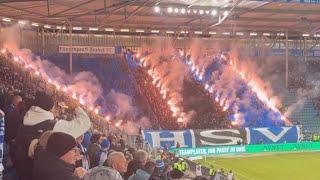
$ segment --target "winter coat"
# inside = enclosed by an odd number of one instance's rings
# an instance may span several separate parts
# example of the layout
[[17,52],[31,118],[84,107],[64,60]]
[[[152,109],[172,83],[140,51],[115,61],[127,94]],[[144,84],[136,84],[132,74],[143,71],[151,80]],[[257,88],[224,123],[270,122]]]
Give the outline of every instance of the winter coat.
[[14,164],[19,175],[19,179],[24,180],[32,180],[33,159],[28,156],[29,145],[33,139],[38,139],[44,131],[52,130],[56,122],[53,119],[53,114],[38,107],[33,107],[25,114],[23,125],[20,126],[18,130],[16,139],[15,143],[16,145]]
[[81,159],[76,161],[76,167],[82,167],[87,170],[91,169],[90,168],[89,162],[89,158],[87,150],[81,143],[78,143],[77,145],[78,149],[79,147],[80,153],[82,156],[82,158]]
[[[4,113],[0,108],[0,142],[4,142],[5,126],[5,120]],[[0,175],[4,174],[3,173],[4,167],[3,165],[4,153],[0,153]],[[3,152],[4,152],[4,146],[2,146],[4,145],[0,146],[0,151]]]
[[106,150],[100,150],[98,157],[99,157],[99,165],[104,165],[104,164],[107,159],[108,155],[108,151]]
[[150,174],[145,171],[141,169],[138,169],[135,174],[131,175],[128,180],[148,180],[151,176]]
[[75,169],[73,165],[67,163],[62,160],[61,160],[56,156],[40,147],[36,148],[34,163],[33,176],[33,180],[80,180],[74,173]]
[[33,139],[38,139],[44,131],[52,130],[56,132],[63,132],[71,135],[76,138],[83,134],[90,128],[91,124],[90,120],[86,113],[80,108],[77,108],[75,112],[75,117],[73,120],[69,121],[62,120],[54,121],[54,115],[50,112],[36,106],[32,106],[29,110],[24,117],[23,121],[23,125],[18,129],[16,140],[16,144],[17,148],[15,154],[16,158],[14,164],[17,169],[19,175],[21,180],[30,180],[32,175],[32,170],[33,160],[30,158],[28,156],[29,145]]
[[125,173],[124,178],[127,179],[132,175],[135,173],[136,173],[137,170],[143,168],[143,165],[141,164],[142,163],[135,160],[131,160],[128,164],[127,168],[127,172]]
[[89,145],[88,150],[89,157],[90,163],[90,168],[92,168],[98,165],[97,161],[96,160],[96,154],[100,151],[101,147],[100,145],[96,143],[93,143]]
[[5,129],[6,127],[5,140],[6,143],[11,145],[13,138],[14,140],[17,135],[17,133],[18,127],[22,124],[23,118],[23,114],[18,108],[14,107],[13,108],[9,108],[11,109],[7,111],[6,116]]

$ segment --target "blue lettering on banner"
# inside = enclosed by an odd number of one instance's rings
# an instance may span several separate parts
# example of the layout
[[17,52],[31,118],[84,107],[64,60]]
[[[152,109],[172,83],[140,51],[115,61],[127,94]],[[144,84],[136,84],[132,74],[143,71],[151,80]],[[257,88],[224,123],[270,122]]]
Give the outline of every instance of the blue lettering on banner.
[[143,131],[142,134],[144,139],[153,147],[159,147],[168,148],[175,147],[177,143],[179,143],[181,148],[182,147],[194,147],[195,142],[193,132],[192,130],[184,130],[180,131]]
[[247,138],[247,143],[250,144],[257,144],[261,143],[265,144],[284,143],[291,143],[298,142],[300,139],[300,130],[298,126],[292,126],[288,127],[276,127],[256,128],[246,128]]

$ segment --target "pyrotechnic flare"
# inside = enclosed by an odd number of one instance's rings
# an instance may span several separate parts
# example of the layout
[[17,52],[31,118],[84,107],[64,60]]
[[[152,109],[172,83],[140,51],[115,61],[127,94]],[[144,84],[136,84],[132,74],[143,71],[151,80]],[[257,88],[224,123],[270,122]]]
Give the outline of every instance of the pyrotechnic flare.
[[110,121],[111,120],[111,116],[109,115],[108,114],[105,118],[105,120]]
[[35,73],[35,75],[39,76],[40,74],[40,72],[36,70]]
[[[249,87],[249,91],[253,93],[256,98],[264,104],[267,108],[272,110],[272,113],[276,113],[276,116],[280,115],[283,121],[282,114],[276,106],[277,102],[277,98],[271,98],[261,84],[259,79],[253,78],[254,76],[246,74],[245,70],[240,68],[234,60],[228,59],[225,55],[221,54],[220,57],[222,61],[222,70],[223,70],[222,74],[219,78],[216,73],[210,78],[214,78],[214,83],[220,83],[209,88],[207,84],[204,84],[204,88],[215,96],[214,100],[219,103],[222,108],[223,106],[223,111],[227,110],[233,106],[237,106],[240,104],[229,105],[233,103],[231,103],[228,98],[229,96],[224,89],[225,83],[221,84],[226,81],[220,78],[224,78],[222,75],[224,75],[230,79],[230,74],[229,69],[233,73],[239,78]],[[200,76],[205,74],[203,73],[199,74],[199,68],[197,66],[200,62],[194,63],[191,57],[187,62],[190,68],[194,75],[198,80],[204,79]],[[237,124],[240,124],[244,122],[244,120],[241,120],[237,114]],[[219,63],[219,61],[215,61],[217,62],[212,63]],[[234,102],[238,99],[233,99]],[[201,69],[208,68],[205,67]],[[256,108],[255,106],[251,108]],[[234,109],[239,109],[238,107]]]
[[18,62],[19,60],[19,58],[15,56],[13,59],[14,59],[14,61]]

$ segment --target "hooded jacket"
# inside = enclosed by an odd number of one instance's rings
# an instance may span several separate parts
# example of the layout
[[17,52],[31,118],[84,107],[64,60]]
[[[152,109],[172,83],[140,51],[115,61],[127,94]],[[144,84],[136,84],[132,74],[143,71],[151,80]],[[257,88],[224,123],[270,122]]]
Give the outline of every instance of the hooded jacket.
[[76,114],[74,119],[70,121],[60,120],[54,122],[54,115],[50,112],[36,106],[32,106],[29,110],[24,117],[23,124],[18,130],[18,134],[16,140],[17,145],[17,149],[15,153],[16,158],[15,162],[14,162],[21,179],[24,180],[28,180],[32,178],[32,167],[33,163],[32,159],[28,157],[28,152],[30,143],[34,139],[38,139],[42,133],[49,130],[53,130],[55,132],[63,132],[72,136],[76,138],[83,134],[90,128],[91,124],[90,120],[86,113],[80,108],[76,108],[75,114]]
[[138,169],[135,174],[131,175],[128,180],[148,180],[151,176],[150,174],[145,171],[141,169]]
[[81,180],[76,176],[74,174],[74,170],[75,170],[74,166],[63,161],[51,153],[47,151],[40,147],[36,148],[34,163],[33,176],[33,180]]
[[23,124],[19,128],[17,133],[16,142],[15,140],[16,146],[14,164],[19,175],[19,179],[24,180],[32,180],[32,175],[33,161],[28,155],[29,148],[30,144],[33,139],[38,139],[44,131],[52,130],[56,122],[53,119],[53,114],[38,107],[32,106],[26,114],[24,118]]
[[[75,111],[75,118],[70,121],[62,120],[58,120],[54,126],[53,129],[54,132],[63,132],[72,136],[75,138],[77,138],[83,134],[87,131],[88,131],[91,126],[91,124],[90,120],[88,116],[82,108],[78,107],[77,107]],[[32,106],[28,112],[26,114],[24,118],[23,124],[25,125],[32,126],[40,123],[45,121],[49,119],[54,119],[53,113],[52,113],[41,108],[36,106]]]

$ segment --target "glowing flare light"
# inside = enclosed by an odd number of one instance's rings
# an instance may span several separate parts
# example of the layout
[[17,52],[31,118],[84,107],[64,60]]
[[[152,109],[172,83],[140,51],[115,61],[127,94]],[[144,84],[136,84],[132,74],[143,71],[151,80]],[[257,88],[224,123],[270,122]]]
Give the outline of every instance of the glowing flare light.
[[[149,69],[148,71],[147,69],[147,73],[152,79],[152,84],[156,86],[158,88],[163,99],[166,100],[167,96],[167,94],[171,91],[165,87],[164,87],[160,77],[155,70]],[[179,107],[173,102],[173,99],[169,99],[167,102],[168,105],[173,117],[177,117],[177,122],[184,122],[184,114],[183,112],[179,112],[181,111]],[[144,58],[138,59],[139,62],[142,62],[142,66],[145,67],[147,66],[146,62]],[[180,52],[181,54],[179,55],[184,55]]]

